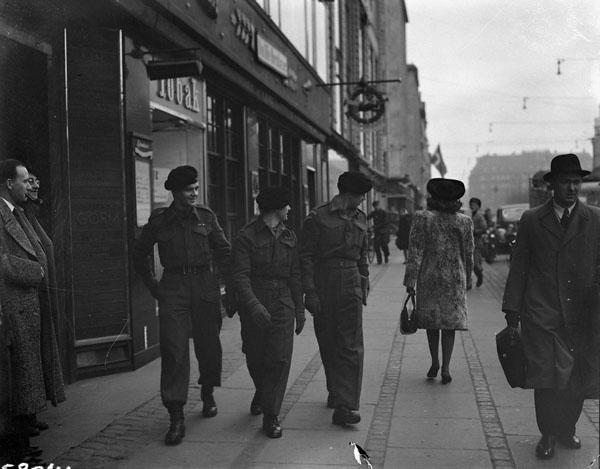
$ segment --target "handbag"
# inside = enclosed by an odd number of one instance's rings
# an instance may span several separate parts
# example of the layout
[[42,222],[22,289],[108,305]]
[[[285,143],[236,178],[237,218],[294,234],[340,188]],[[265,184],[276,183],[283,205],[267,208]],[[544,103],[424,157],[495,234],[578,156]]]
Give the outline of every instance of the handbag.
[[[417,320],[415,312],[415,301],[414,294],[409,294],[406,299],[400,316],[400,330],[401,334],[406,335],[412,334],[416,332],[418,328],[417,324]],[[412,308],[410,312],[408,307],[409,299],[412,303]]]
[[506,327],[496,335],[496,344],[498,357],[506,378],[511,387],[524,387],[527,373],[527,361],[524,352],[520,334],[512,332],[510,327]]

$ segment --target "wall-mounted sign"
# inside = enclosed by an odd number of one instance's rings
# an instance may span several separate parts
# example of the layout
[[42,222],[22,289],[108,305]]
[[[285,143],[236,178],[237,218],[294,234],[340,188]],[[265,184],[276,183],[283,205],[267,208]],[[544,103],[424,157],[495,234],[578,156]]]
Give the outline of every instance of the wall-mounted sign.
[[370,124],[375,122],[381,118],[385,111],[385,103],[387,99],[385,96],[372,86],[365,84],[360,84],[355,88],[351,94],[345,101],[347,108],[346,114],[355,121],[361,124]]
[[256,46],[255,42],[256,32],[256,27],[252,21],[240,8],[236,8],[230,15],[231,22],[235,27],[235,35],[240,40],[254,52]]
[[281,75],[286,79],[288,76],[288,64],[286,55],[278,49],[261,35],[257,33],[256,37],[257,53],[257,57],[259,61]]
[[152,141],[147,138],[134,134],[132,137],[132,145],[134,161],[136,201],[136,227],[143,227],[148,221],[151,211],[151,179],[150,175],[151,161],[153,154]]
[[164,111],[172,113],[192,122],[203,123],[205,118],[202,105],[203,101],[203,82],[197,79],[190,77],[184,77],[180,78],[174,78],[152,81],[150,81],[150,99],[154,106]]

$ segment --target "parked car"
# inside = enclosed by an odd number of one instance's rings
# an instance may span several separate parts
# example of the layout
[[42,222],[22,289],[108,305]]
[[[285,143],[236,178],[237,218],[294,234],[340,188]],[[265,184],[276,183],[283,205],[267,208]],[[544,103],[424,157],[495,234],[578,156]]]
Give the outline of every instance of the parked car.
[[501,206],[497,211],[496,234],[496,252],[503,254],[510,254],[511,250],[511,243],[514,245],[519,222],[523,212],[529,209],[529,204],[525,203],[523,204],[514,204]]

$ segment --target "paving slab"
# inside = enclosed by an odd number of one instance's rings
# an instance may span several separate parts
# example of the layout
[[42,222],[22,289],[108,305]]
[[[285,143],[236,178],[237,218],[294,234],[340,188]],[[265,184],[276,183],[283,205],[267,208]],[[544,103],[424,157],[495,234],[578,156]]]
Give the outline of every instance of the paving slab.
[[493,467],[488,454],[487,450],[483,450],[423,449],[397,448],[390,448],[383,469],[434,469],[438,468],[451,469],[461,469],[470,468],[485,469]]
[[393,417],[388,443],[388,447],[450,449],[475,449],[488,450],[479,419],[453,418],[425,418],[403,417]]

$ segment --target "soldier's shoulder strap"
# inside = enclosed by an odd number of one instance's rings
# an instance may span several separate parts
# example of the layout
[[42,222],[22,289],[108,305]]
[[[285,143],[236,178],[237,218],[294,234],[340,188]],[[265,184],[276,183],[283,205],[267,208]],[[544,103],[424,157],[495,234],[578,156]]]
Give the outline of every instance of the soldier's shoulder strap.
[[330,202],[326,202],[321,204],[314,207],[310,212],[314,217],[314,215],[318,215],[324,213],[329,208]]
[[167,207],[161,207],[163,208],[158,208],[153,210],[150,215],[148,223],[155,223],[160,221],[165,213],[167,209]]

